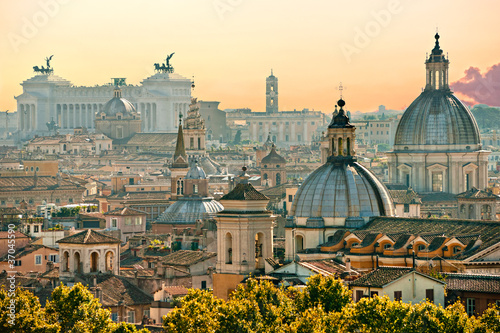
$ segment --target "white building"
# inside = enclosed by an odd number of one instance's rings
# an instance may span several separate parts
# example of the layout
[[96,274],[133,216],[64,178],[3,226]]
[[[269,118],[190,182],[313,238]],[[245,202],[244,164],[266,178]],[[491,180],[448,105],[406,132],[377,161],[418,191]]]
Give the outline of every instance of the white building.
[[[74,128],[81,127],[93,129],[94,125],[95,113],[100,112],[113,95],[114,84],[90,86],[75,86],[70,81],[51,73],[49,74],[38,74],[22,83],[23,93],[17,97],[19,139],[26,139],[37,135],[41,136],[50,134],[46,124],[54,119],[59,128],[60,133],[72,133]],[[157,73],[143,80],[140,85],[125,85],[125,79],[115,79],[115,84],[120,83],[123,97],[130,101],[141,115],[142,123],[142,132],[164,132],[176,130],[179,112],[186,116],[191,100],[191,80],[173,72],[159,71]]]

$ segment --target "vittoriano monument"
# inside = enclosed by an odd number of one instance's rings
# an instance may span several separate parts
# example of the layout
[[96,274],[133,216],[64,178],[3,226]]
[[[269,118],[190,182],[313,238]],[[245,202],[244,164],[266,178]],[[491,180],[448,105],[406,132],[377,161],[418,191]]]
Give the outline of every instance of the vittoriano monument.
[[42,66],[39,68],[38,66],[34,66],[33,69],[35,72],[43,74],[49,74],[53,73],[54,69],[50,67],[50,62],[53,57],[53,55],[50,56],[45,58],[47,67]]
[[157,63],[154,64],[155,70],[155,71],[165,73],[172,73],[174,72],[174,68],[171,66],[170,61],[170,60],[175,53],[176,52],[172,53],[166,57],[166,63],[161,64]]

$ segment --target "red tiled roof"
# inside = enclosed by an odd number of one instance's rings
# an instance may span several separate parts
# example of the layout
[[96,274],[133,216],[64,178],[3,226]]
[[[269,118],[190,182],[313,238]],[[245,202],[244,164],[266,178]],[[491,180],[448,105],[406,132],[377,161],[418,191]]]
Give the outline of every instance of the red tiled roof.
[[468,274],[446,273],[445,278],[447,285],[446,289],[450,291],[461,291],[474,292],[496,294],[500,294],[500,275],[480,275]]
[[85,231],[66,237],[56,242],[59,243],[82,244],[91,244],[114,243],[122,243],[119,239],[100,233],[91,229]]

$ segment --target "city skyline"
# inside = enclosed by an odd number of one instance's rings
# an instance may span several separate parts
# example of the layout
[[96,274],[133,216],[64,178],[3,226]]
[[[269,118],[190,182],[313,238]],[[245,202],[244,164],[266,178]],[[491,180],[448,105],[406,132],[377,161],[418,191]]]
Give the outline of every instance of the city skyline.
[[441,47],[450,57],[450,84],[462,79],[462,84],[452,86],[464,101],[500,105],[493,92],[499,89],[498,67],[500,46],[500,36],[491,33],[499,23],[494,19],[500,5],[490,0],[477,5],[464,1],[444,2],[377,1],[364,3],[363,7],[346,3],[321,1],[309,6],[298,1],[252,2],[231,0],[196,1],[195,6],[171,1],[152,1],[145,4],[117,1],[42,0],[0,4],[2,11],[9,14],[0,25],[4,35],[1,44],[3,51],[2,64],[10,64],[3,68],[0,78],[0,111],[17,109],[14,97],[22,93],[20,83],[34,75],[31,67],[45,65],[45,57],[55,54],[51,62],[55,74],[69,80],[75,85],[93,86],[109,83],[111,77],[126,77],[128,84],[137,84],[154,73],[153,64],[164,62],[166,55],[175,52],[171,62],[177,73],[187,78],[194,76],[196,87],[192,95],[202,100],[216,100],[221,102],[221,109],[250,107],[253,111],[265,111],[265,79],[273,69],[279,80],[279,110],[289,110],[307,108],[331,113],[339,94],[337,87],[341,81],[347,88],[343,93],[350,111],[373,112],[381,103],[389,109],[404,109],[417,97],[425,83],[425,54],[433,48],[435,30],[439,27]]

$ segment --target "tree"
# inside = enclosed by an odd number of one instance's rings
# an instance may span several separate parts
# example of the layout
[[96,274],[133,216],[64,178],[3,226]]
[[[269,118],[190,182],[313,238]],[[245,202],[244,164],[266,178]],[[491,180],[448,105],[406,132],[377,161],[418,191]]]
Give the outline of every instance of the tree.
[[59,287],[55,288],[51,295],[51,299],[47,304],[45,310],[48,315],[53,317],[59,324],[61,328],[61,332],[71,332],[100,333],[113,332],[114,324],[110,317],[110,311],[103,309],[98,299],[94,298],[93,294],[84,286],[80,282],[70,288],[61,284]]
[[220,308],[224,305],[224,301],[213,297],[212,292],[204,290],[190,289],[188,295],[184,297],[180,300],[180,307],[173,310],[163,317],[163,326],[166,332],[177,333],[214,332],[218,331],[219,325],[219,314]]
[[[0,288],[0,331],[7,333],[13,332],[26,333],[46,333],[59,332],[59,325],[48,317],[40,304],[39,299],[30,292],[19,288],[15,289],[15,294],[10,294],[8,289]],[[10,309],[15,309],[12,313]],[[11,318],[11,313],[15,317]]]
[[296,304],[299,311],[302,312],[309,308],[312,308],[320,305],[326,313],[333,311],[340,312],[351,300],[351,291],[343,285],[342,281],[333,277],[325,277],[319,274],[308,278],[307,286],[303,291],[298,293],[295,299]]

